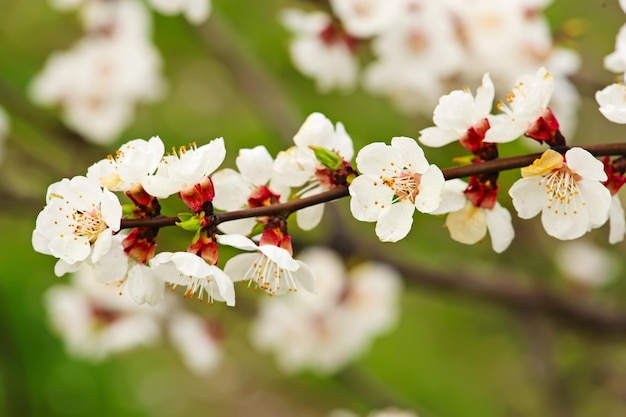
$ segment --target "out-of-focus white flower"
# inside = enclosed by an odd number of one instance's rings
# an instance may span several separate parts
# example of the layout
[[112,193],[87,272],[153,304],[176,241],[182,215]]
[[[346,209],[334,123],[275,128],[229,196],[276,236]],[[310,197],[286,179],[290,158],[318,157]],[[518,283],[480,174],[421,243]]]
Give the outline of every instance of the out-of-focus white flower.
[[440,2],[421,2],[418,8],[405,4],[405,8],[389,28],[373,40],[372,47],[376,59],[366,68],[363,81],[365,89],[375,94],[388,95],[400,109],[411,113],[431,111],[434,104],[445,90],[443,83],[447,77],[454,77],[456,73],[468,60],[456,34],[457,28],[448,9]]
[[331,0],[330,3],[334,13],[342,22],[349,33],[360,38],[364,38],[379,34],[394,25],[396,19],[402,14],[405,4],[405,0]]
[[257,245],[251,240],[242,235],[218,235],[217,242],[243,250],[257,252],[237,255],[228,260],[223,270],[234,282],[247,281],[270,295],[281,294],[298,291],[301,287],[310,292],[315,292],[315,277],[310,267],[301,261],[293,259],[292,255],[286,250],[280,247],[272,245]]
[[151,6],[160,13],[167,15],[183,14],[190,23],[196,24],[200,24],[206,21],[210,14],[212,6],[211,0],[148,0]]
[[471,144],[471,151],[474,147],[478,148],[489,126],[488,117],[491,112],[495,90],[488,73],[483,76],[481,87],[477,89],[475,98],[467,88],[460,90],[456,90],[440,98],[439,103],[434,111],[433,121],[436,126],[427,128],[420,131],[420,141],[427,146],[440,147],[458,140],[467,148]]
[[89,167],[87,173],[87,177],[94,180],[99,181],[102,186],[112,191],[129,191],[140,185],[142,180],[148,175],[153,174],[162,158],[164,153],[164,145],[160,138],[156,136],[147,141],[140,139],[132,140],[122,146],[117,150],[115,155],[102,160]]
[[580,237],[593,228],[603,225],[608,220],[611,201],[610,191],[601,183],[608,179],[602,164],[586,150],[579,148],[571,148],[564,156],[553,150],[548,150],[531,165],[522,169],[522,178],[515,182],[509,191],[518,214],[523,219],[532,218],[541,212],[542,224],[549,235],[562,240],[570,240]]
[[437,166],[429,164],[424,155],[423,151],[413,139],[404,137],[394,137],[390,146],[383,143],[372,143],[361,149],[356,158],[357,165],[361,175],[354,179],[349,188],[351,197],[350,206],[352,214],[358,221],[377,222],[376,233],[381,241],[395,242],[405,237],[411,229],[414,211],[429,213],[437,209],[441,201],[441,195],[445,180],[441,171]]
[[358,71],[358,63],[352,49],[354,41],[336,27],[328,14],[318,12],[308,13],[295,9],[286,9],[281,14],[281,22],[287,29],[295,35],[289,49],[291,58],[296,68],[304,75],[312,78],[316,81],[318,89],[322,92],[327,92],[335,88],[344,90],[351,89],[356,84]]
[[[60,259],[63,264],[74,265],[75,271],[83,261],[97,262],[110,250],[113,232],[119,231],[122,214],[122,207],[117,197],[109,191],[100,187],[98,183],[84,177],[77,176],[71,179],[65,179],[52,185],[48,188],[46,200],[48,203],[39,214],[36,221],[36,227],[32,236],[32,244],[35,250],[41,253],[52,255]],[[57,268],[57,274],[62,275]]]
[[563,275],[567,278],[582,284],[593,287],[601,286],[607,284],[615,278],[619,268],[617,260],[606,250],[596,245],[584,240],[577,240],[570,242],[562,243],[557,248],[554,259],[557,266]]
[[626,86],[621,83],[614,83],[595,93],[596,100],[600,106],[599,110],[609,121],[621,124],[626,124]]
[[547,107],[554,89],[554,79],[547,69],[542,67],[534,75],[526,74],[519,79],[511,92],[506,97],[507,104],[500,102],[498,108],[504,113],[493,116],[489,119],[491,127],[487,132],[484,139],[485,142],[505,143],[514,140],[533,129],[539,118],[548,116],[545,113],[550,111]]
[[188,369],[197,374],[202,375],[208,374],[215,370],[219,365],[222,357],[222,351],[218,340],[211,323],[200,317],[190,313],[180,310],[176,310],[173,314],[169,315],[168,331],[172,344],[180,353],[184,363]]
[[91,267],[84,265],[72,278],[72,285],[57,285],[50,288],[45,295],[45,305],[47,309],[51,326],[63,339],[69,354],[83,359],[102,360],[112,354],[128,350],[140,346],[153,345],[160,338],[159,316],[164,312],[155,308],[137,305],[128,296],[120,295],[116,288],[96,282],[91,275]]
[[464,194],[468,184],[458,179],[446,181],[443,189],[441,206],[432,214],[447,214],[446,225],[450,233],[451,238],[461,243],[468,244],[474,244],[483,239],[488,231],[491,237],[492,247],[496,253],[500,253],[507,249],[514,237],[514,232],[511,215],[507,209],[502,206],[496,201],[493,207],[476,207]]
[[626,222],[624,209],[618,194],[612,195],[609,213],[609,225],[610,229],[609,236],[609,243],[614,244],[623,241],[626,233]]
[[163,252],[158,254],[150,261],[150,265],[153,269],[154,273],[160,275],[164,281],[171,284],[173,290],[179,285],[187,287],[184,298],[191,299],[196,293],[199,300],[203,300],[203,295],[205,291],[208,297],[207,302],[213,302],[213,300],[225,302],[230,306],[235,306],[235,292],[233,282],[221,269],[214,265],[210,265],[200,257],[194,254],[186,252]]
[[308,369],[324,373],[335,372],[357,357],[368,348],[374,338],[393,327],[398,317],[398,300],[401,288],[401,282],[396,272],[386,266],[370,263],[359,265],[347,273],[340,257],[329,249],[309,248],[300,255],[310,265],[318,278],[315,294],[300,292],[283,297],[264,300],[261,304],[259,314],[251,330],[251,338],[256,348],[274,353],[279,367],[286,372],[292,373]]
[[162,95],[164,84],[159,74],[161,63],[157,50],[149,41],[149,29],[147,12],[142,4],[136,1],[125,0],[113,2],[96,2],[93,7],[105,7],[104,19],[101,13],[93,12],[87,20],[88,30],[93,26],[93,35],[80,39],[70,51],[53,53],[48,59],[44,68],[33,81],[30,90],[31,97],[36,103],[44,105],[58,105],[62,107],[64,121],[94,143],[107,143],[115,139],[132,119],[136,102],[152,102]]
[[[294,137],[295,146],[279,153],[274,162],[274,173],[284,183],[292,187],[297,187],[305,185],[304,189],[298,192],[298,196],[302,198],[308,197],[331,189],[334,185],[328,177],[324,177],[324,167],[317,159],[311,147],[319,147],[335,152],[345,161],[350,161],[354,153],[352,140],[345,130],[343,124],[339,121],[334,127],[330,120],[321,113],[316,112],[309,115]],[[323,215],[324,205],[320,204],[297,211],[296,218],[298,226],[304,230],[309,230],[318,225]]]

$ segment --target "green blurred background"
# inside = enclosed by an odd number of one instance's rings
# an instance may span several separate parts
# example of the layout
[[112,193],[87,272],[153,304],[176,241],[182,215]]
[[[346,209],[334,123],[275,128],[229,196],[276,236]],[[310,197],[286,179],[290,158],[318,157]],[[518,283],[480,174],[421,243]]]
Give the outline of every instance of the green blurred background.
[[[61,340],[50,332],[41,296],[51,286],[68,279],[53,276],[54,259],[34,252],[29,241],[36,215],[43,205],[46,187],[61,178],[84,174],[87,167],[128,140],[159,135],[169,147],[224,136],[228,153],[224,166],[232,166],[238,148],[264,144],[274,154],[284,148],[309,112],[321,111],[333,121],[342,121],[358,149],[368,143],[402,135],[413,137],[430,122],[427,118],[409,118],[395,111],[386,100],[362,93],[318,95],[312,82],[294,71],[287,53],[289,36],[276,19],[280,8],[300,5],[297,1],[239,1],[213,0],[213,14],[203,28],[190,27],[183,18],[154,15],[154,40],[163,57],[169,92],[161,102],[138,107],[136,120],[115,144],[100,148],[71,140],[50,110],[34,110],[22,102],[27,86],[52,51],[66,49],[83,33],[76,15],[52,10],[44,0],[0,0],[0,103],[8,110],[12,125],[0,171],[2,179],[0,191],[0,416],[324,416],[334,408],[349,408],[363,415],[373,409],[391,405],[417,410],[423,416],[456,417],[537,416],[626,416],[626,335],[609,338],[528,314],[521,314],[479,298],[411,285],[402,300],[402,317],[396,330],[376,340],[371,349],[351,366],[334,376],[309,374],[286,376],[277,371],[271,356],[257,353],[250,347],[247,336],[249,317],[218,304],[195,310],[220,320],[226,333],[224,363],[215,374],[203,378],[189,374],[168,344],[126,352],[96,364],[76,361],[66,355]],[[372,225],[359,224],[350,218],[346,200],[334,204],[347,229],[375,245],[379,250],[438,271],[459,270],[497,280],[533,281],[575,299],[582,298],[617,307],[626,305],[625,267],[617,280],[602,289],[583,291],[560,277],[551,260],[558,242],[545,236],[538,221],[514,221],[518,237],[503,255],[494,255],[488,242],[469,247],[450,241],[441,219],[417,215],[411,238],[394,246],[377,244]],[[614,76],[602,68],[602,58],[613,50],[615,35],[626,19],[615,1],[556,0],[546,13],[555,32],[572,19],[582,19],[586,31],[572,42],[584,59],[580,77],[594,82],[580,85],[584,101],[575,143],[622,141],[624,129],[602,120],[592,95],[596,88],[613,82]],[[296,242],[325,242],[329,233],[328,222],[309,235],[294,232]],[[447,167],[460,148],[425,151],[431,160]],[[589,239],[605,246],[607,227],[594,232]],[[525,151],[519,144],[502,148],[505,156]],[[625,247],[623,242],[611,248],[621,261]],[[518,173],[503,174],[503,187],[513,182]],[[252,94],[245,82],[264,87]],[[260,294],[243,295],[252,302]]]

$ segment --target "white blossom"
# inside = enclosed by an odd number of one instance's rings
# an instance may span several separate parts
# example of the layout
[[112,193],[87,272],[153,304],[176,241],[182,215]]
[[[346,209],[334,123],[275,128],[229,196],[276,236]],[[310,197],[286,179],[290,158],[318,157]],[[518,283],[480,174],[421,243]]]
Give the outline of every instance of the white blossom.
[[547,69],[542,67],[534,75],[526,74],[519,79],[511,92],[506,97],[506,104],[502,102],[497,107],[503,112],[490,118],[491,127],[487,132],[484,139],[485,142],[505,143],[516,139],[531,129],[546,110],[554,89],[554,79]]
[[381,241],[395,242],[405,237],[410,230],[415,209],[424,213],[434,212],[439,206],[445,180],[441,171],[436,165],[429,165],[421,148],[413,139],[404,137],[394,137],[390,146],[380,142],[370,144],[361,149],[356,158],[357,165],[361,175],[354,179],[349,188],[351,197],[350,206],[352,214],[358,221],[377,222],[376,233]]
[[621,83],[614,83],[595,93],[596,100],[600,106],[599,110],[609,121],[621,124],[626,124],[626,86]]
[[141,185],[141,181],[148,175],[154,173],[164,154],[164,145],[160,138],[156,136],[147,141],[140,139],[132,140],[123,145],[117,150],[115,155],[104,159],[94,164],[88,168],[87,177],[99,181],[102,186],[112,191],[127,191],[132,190]]
[[151,6],[160,13],[167,15],[183,14],[189,22],[197,25],[206,21],[210,14],[212,6],[211,0],[148,0]]
[[293,259],[292,255],[285,249],[272,245],[257,245],[251,240],[242,235],[219,235],[217,242],[243,250],[257,252],[237,255],[228,260],[223,270],[234,282],[246,281],[270,295],[280,294],[297,291],[302,288],[310,292],[315,291],[315,277],[310,267],[301,261]]
[[592,229],[602,225],[608,220],[611,201],[610,191],[601,183],[607,179],[602,163],[585,150],[578,148],[571,148],[564,156],[552,150],[545,151],[541,158],[535,161],[532,165],[522,169],[522,178],[512,185],[509,193],[513,199],[513,204],[519,216],[524,219],[532,218],[541,212],[542,224],[549,235],[562,240],[576,239]]
[[70,354],[83,359],[101,360],[111,355],[140,346],[146,346],[154,344],[160,336],[159,317],[163,312],[155,308],[136,305],[128,296],[120,296],[115,288],[96,282],[91,274],[91,267],[85,265],[72,277],[72,285],[56,285],[47,290],[45,296],[45,304],[52,329],[61,336]]
[[319,91],[326,92],[335,89],[350,90],[357,82],[358,68],[357,60],[348,42],[341,33],[333,33],[333,22],[327,14],[319,12],[306,13],[296,9],[287,9],[282,12],[280,17],[284,26],[295,35],[290,45],[289,52],[294,65],[301,73],[315,80]]
[[251,329],[252,342],[258,349],[274,353],[278,365],[284,372],[293,373],[308,369],[322,373],[333,373],[354,360],[368,348],[375,337],[391,329],[396,322],[399,314],[398,301],[401,289],[400,278],[394,270],[381,264],[365,263],[346,271],[342,259],[333,251],[322,248],[308,248],[299,255],[311,267],[318,278],[315,293],[300,292],[282,297],[263,300],[259,313]]
[[430,127],[420,131],[420,141],[427,146],[440,147],[448,144],[454,141],[461,140],[468,135],[468,130],[472,128],[484,137],[485,132],[489,128],[488,117],[491,112],[495,88],[487,72],[483,77],[481,86],[477,90],[475,98],[467,88],[460,90],[456,90],[447,95],[441,97],[437,106],[434,111],[433,120],[435,127]]
[[448,214],[445,223],[452,239],[465,244],[475,244],[484,238],[488,231],[490,235],[493,249],[496,253],[500,253],[507,249],[514,237],[514,232],[511,215],[508,210],[496,201],[493,208],[477,207],[465,197],[464,192],[467,187],[467,183],[458,179],[446,181],[443,189],[441,206],[432,214]]
[[223,138],[217,138],[206,144],[199,147],[193,144],[188,148],[180,147],[179,152],[166,155],[159,164],[156,173],[144,177],[141,183],[143,187],[149,194],[159,198],[166,198],[173,194],[192,188],[203,181],[219,167],[225,158],[226,152]]
[[47,204],[37,217],[35,229],[32,236],[32,245],[37,252],[55,256],[64,264],[74,265],[74,271],[84,261],[96,262],[110,250],[113,232],[119,231],[122,213],[122,207],[116,196],[109,191],[100,187],[97,182],[78,176],[71,179],[65,179],[50,186],[47,192]]
[[199,316],[180,310],[178,310],[169,316],[168,331],[171,342],[181,355],[184,363],[189,370],[199,375],[206,375],[216,370],[220,363],[222,356],[222,351],[220,346],[216,337],[212,332],[211,323]]
[[186,286],[185,298],[191,299],[195,295],[199,300],[203,300],[205,291],[208,297],[207,302],[221,301],[230,306],[235,306],[235,294],[233,282],[220,268],[214,265],[210,265],[200,257],[194,254],[186,252],[163,252],[158,254],[150,261],[150,265],[157,274],[174,289],[178,286]]

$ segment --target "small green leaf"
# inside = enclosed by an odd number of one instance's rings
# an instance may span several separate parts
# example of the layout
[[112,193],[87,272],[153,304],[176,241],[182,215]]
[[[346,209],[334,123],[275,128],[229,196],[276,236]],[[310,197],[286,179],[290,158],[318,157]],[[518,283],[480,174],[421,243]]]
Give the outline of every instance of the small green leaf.
[[185,230],[192,231],[197,231],[201,229],[202,220],[204,216],[204,213],[197,214],[187,213],[182,213],[178,215],[180,221],[175,224]]
[[343,160],[338,153],[334,152],[322,147],[314,146],[309,146],[309,148],[313,150],[315,154],[316,158],[322,165],[331,170],[336,170],[340,169],[343,165]]

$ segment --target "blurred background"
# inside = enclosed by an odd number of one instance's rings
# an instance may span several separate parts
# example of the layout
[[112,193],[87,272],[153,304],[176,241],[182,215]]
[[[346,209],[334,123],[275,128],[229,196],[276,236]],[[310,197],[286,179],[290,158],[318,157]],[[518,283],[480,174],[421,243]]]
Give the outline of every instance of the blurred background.
[[[65,177],[85,174],[87,168],[131,139],[161,136],[167,148],[224,137],[227,150],[225,165],[233,168],[238,149],[264,144],[272,155],[292,145],[292,137],[310,112],[321,111],[333,122],[342,121],[357,150],[374,141],[389,142],[393,136],[418,137],[419,130],[432,125],[431,115],[401,112],[387,99],[357,88],[347,92],[319,93],[315,82],[299,73],[290,62],[289,46],[292,36],[279,21],[279,12],[287,7],[316,9],[315,2],[270,0],[253,2],[213,0],[209,19],[196,26],[180,15],[168,16],[149,8],[151,41],[161,59],[162,93],[156,101],[136,105],[132,119],[108,144],[95,145],[64,120],[62,108],[33,104],[32,84],[53,52],[67,50],[85,34],[84,19],[77,11],[64,11],[43,0],[3,0],[0,15],[0,102],[10,119],[10,129],[2,145],[0,205],[0,416],[325,416],[339,407],[363,415],[390,405],[432,417],[561,416],[626,416],[626,295],[624,242],[608,246],[606,226],[585,236],[582,252],[546,236],[539,221],[514,219],[516,238],[508,251],[496,256],[488,240],[469,247],[451,240],[441,218],[416,215],[410,237],[394,245],[379,243],[372,224],[357,223],[350,215],[347,199],[333,203],[321,225],[307,234],[292,226],[295,250],[318,244],[340,250],[349,267],[376,258],[402,262],[403,291],[396,304],[398,322],[342,367],[329,372],[312,369],[287,373],[277,364],[275,354],[256,350],[249,337],[263,294],[237,286],[238,307],[190,303],[187,309],[219,326],[220,362],[210,373],[200,374],[187,368],[169,338],[94,360],[74,358],[50,323],[43,296],[51,287],[71,280],[53,275],[55,259],[32,250],[31,234],[48,185]],[[555,1],[542,12],[555,39],[580,53],[581,65],[572,78],[582,98],[575,133],[567,140],[580,145],[623,141],[624,129],[603,119],[592,94],[617,79],[601,63],[614,49],[616,33],[626,20],[616,1]],[[459,146],[425,150],[429,159],[443,167],[454,165],[451,158],[464,154]],[[598,250],[600,262],[586,277],[576,277],[576,263]],[[171,230],[160,249],[184,247],[190,235]],[[537,151],[521,142],[501,146],[503,156]],[[500,175],[504,190],[518,178],[517,171]],[[510,86],[497,87],[500,98]],[[512,210],[511,203],[501,196],[501,203]],[[480,81],[468,84],[474,92]]]

